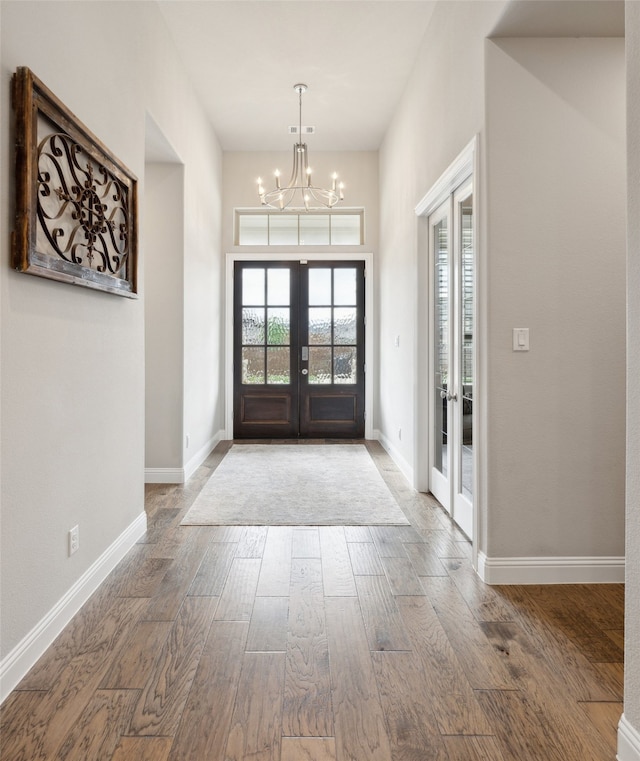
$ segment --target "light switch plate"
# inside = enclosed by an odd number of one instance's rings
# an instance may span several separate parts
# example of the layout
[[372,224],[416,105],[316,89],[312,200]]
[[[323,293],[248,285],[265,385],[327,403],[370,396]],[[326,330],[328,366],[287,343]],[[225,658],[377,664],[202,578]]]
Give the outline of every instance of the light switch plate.
[[529,351],[529,328],[513,328],[513,351]]

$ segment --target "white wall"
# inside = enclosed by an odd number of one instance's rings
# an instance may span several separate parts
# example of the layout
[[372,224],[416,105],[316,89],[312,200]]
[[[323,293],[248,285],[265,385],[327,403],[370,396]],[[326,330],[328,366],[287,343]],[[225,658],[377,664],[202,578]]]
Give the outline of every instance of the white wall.
[[627,426],[627,529],[625,668],[625,689],[624,706],[625,718],[635,730],[635,755],[620,756],[621,761],[640,758],[640,211],[640,77],[640,3],[628,2],[626,6],[627,88],[627,130],[628,246],[627,295],[628,299]]
[[[425,373],[418,370],[417,319],[417,297],[425,299],[426,280],[417,281],[416,273],[422,269],[418,247],[418,223],[414,211],[416,205],[484,124],[484,41],[504,7],[503,3],[481,2],[439,3],[428,28],[413,71],[380,151],[380,351],[380,403],[378,427],[397,458],[406,465],[405,472],[418,471],[416,440],[421,432],[416,428],[418,395],[425,395]],[[394,346],[396,337],[401,338],[399,347]]]
[[[378,175],[377,152],[314,152],[312,144],[309,140],[309,159],[317,185],[330,186],[332,172],[337,172],[345,185],[345,199],[337,208],[365,208],[365,243],[361,246],[340,247],[343,252],[376,252],[378,248]],[[233,213],[235,208],[260,208],[256,179],[261,176],[266,189],[274,187],[273,172],[279,168],[285,178],[289,177],[292,161],[292,151],[279,153],[257,152],[225,152],[223,162],[223,249],[227,252],[252,252],[262,250],[257,247],[234,247],[233,224]],[[330,247],[314,247],[315,252],[331,251]],[[299,249],[289,246],[282,249],[291,252]]]
[[184,265],[185,302],[184,307],[184,433],[189,435],[189,447],[183,439],[185,474],[187,478],[208,454],[223,434],[224,422],[224,259],[221,248],[222,232],[222,155],[215,137],[205,122],[196,122],[189,125],[189,139],[185,151],[186,158]]
[[[2,339],[2,657],[13,650],[143,511],[144,427],[144,271],[155,263],[145,239],[145,205],[141,203],[140,299],[130,300],[12,272],[8,267],[8,234],[0,237],[0,276]],[[8,105],[10,76],[17,66],[26,65],[139,177],[139,197],[144,199],[145,111],[149,113],[184,161],[184,195],[189,211],[184,220],[184,281],[191,301],[185,311],[185,331],[190,330],[196,313],[206,316],[194,341],[185,345],[185,415],[197,450],[221,424],[219,311],[221,150],[176,57],[163,19],[153,3],[2,2],[1,100]],[[9,108],[1,111],[1,224],[4,232],[11,227],[12,158]],[[67,530],[77,523],[80,527],[81,548],[71,559],[67,555]],[[100,63],[100,82],[88,81],[84,62]],[[192,422],[192,407],[201,409],[201,419]],[[203,287],[192,288],[196,276]]]
[[179,163],[145,163],[144,238],[148,265],[145,271],[145,469],[171,469],[175,475],[183,466],[184,326],[184,166]]
[[[620,557],[624,555],[625,312],[625,84],[624,39],[497,39],[486,44],[487,279],[488,457],[487,556],[492,557]],[[527,353],[512,352],[513,327],[529,327],[531,350]]]
[[[488,382],[484,398],[488,440],[483,453],[488,465],[488,482],[480,483],[483,503],[478,549],[494,558],[549,557],[613,558],[614,574],[624,553],[624,161],[624,53],[621,39],[486,40],[505,6],[497,3],[439,3],[426,34],[415,67],[380,152],[381,221],[380,242],[380,394],[379,427],[407,471],[417,467],[417,412],[427,388],[415,332],[427,283],[414,277],[423,267],[414,207],[476,133],[480,133],[480,246],[478,255],[480,312],[479,336],[481,379]],[[531,352],[515,355],[511,352],[511,328],[530,327]]]

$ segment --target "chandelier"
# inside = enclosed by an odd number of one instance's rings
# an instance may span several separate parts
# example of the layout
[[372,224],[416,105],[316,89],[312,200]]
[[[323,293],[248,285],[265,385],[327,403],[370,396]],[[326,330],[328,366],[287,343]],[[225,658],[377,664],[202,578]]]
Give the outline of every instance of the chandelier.
[[[257,179],[259,197],[263,205],[276,209],[283,210],[289,207],[307,211],[333,207],[337,202],[344,200],[343,183],[337,183],[338,175],[334,172],[332,176],[332,187],[328,189],[315,186],[312,180],[312,172],[308,162],[308,151],[306,143],[296,142],[293,148],[293,165],[290,179],[286,185],[281,185],[279,169],[275,171],[275,188],[267,192],[263,186],[261,177]],[[302,140],[302,94],[308,89],[306,84],[295,84],[294,89],[299,95],[299,118],[298,139]]]

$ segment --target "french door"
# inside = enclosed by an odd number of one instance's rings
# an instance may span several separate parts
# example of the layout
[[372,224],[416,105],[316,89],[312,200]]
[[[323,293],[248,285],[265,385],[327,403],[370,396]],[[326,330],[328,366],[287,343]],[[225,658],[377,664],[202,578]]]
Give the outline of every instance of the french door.
[[364,436],[364,262],[236,261],[234,269],[234,392],[233,415],[234,438],[360,438]]
[[473,539],[474,465],[473,451],[474,325],[474,226],[472,185],[470,181],[457,189],[429,218],[429,228],[433,291],[432,296],[432,314],[431,443],[431,461],[430,490],[464,532]]

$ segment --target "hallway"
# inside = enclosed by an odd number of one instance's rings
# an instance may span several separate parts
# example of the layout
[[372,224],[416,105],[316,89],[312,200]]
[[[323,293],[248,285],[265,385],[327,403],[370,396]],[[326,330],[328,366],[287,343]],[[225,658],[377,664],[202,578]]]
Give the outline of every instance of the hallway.
[[622,712],[623,586],[487,587],[470,568],[470,546],[431,497],[414,492],[378,443],[366,442],[379,469],[412,525],[385,527],[180,527],[179,522],[230,445],[221,443],[187,484],[147,486],[148,531],[2,706],[2,759],[7,761],[64,760],[101,761],[422,761],[607,761],[615,758],[616,726]]

